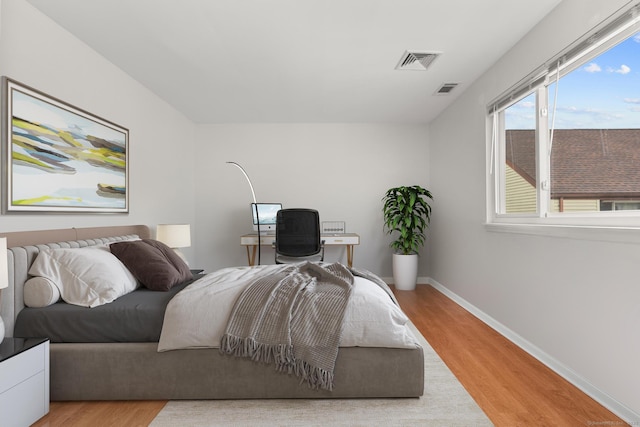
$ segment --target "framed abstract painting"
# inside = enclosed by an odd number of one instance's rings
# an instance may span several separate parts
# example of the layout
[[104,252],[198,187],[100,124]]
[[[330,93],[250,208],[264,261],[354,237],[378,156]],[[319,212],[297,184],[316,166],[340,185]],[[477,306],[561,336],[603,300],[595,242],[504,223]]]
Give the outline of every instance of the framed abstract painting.
[[3,176],[3,209],[5,213],[18,212],[74,212],[127,213],[129,208],[128,173],[129,168],[128,153],[129,131],[124,128],[8,78],[3,76],[4,101],[2,138]]

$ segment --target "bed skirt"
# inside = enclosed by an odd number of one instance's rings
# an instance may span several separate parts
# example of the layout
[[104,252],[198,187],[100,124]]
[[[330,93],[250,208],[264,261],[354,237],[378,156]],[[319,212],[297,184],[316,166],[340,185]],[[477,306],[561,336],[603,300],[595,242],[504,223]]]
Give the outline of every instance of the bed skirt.
[[50,396],[52,401],[89,400],[166,400],[189,399],[254,399],[277,398],[367,398],[418,397],[424,393],[423,348],[409,349],[348,347],[340,349],[335,369],[335,385],[333,391],[311,389],[294,376],[277,372],[273,366],[221,355],[217,349],[192,349],[157,353],[157,343],[60,344],[52,343],[50,357],[51,385]]

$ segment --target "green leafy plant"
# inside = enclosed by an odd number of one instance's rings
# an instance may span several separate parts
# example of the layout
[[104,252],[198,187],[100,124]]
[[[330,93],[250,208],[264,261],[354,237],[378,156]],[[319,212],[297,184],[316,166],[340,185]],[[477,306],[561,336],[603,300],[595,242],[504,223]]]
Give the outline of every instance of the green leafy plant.
[[383,198],[383,208],[384,224],[388,235],[398,231],[398,236],[389,246],[402,255],[417,254],[424,243],[426,230],[429,226],[431,213],[431,207],[427,199],[433,200],[432,194],[427,190],[417,185],[403,186],[389,189]]

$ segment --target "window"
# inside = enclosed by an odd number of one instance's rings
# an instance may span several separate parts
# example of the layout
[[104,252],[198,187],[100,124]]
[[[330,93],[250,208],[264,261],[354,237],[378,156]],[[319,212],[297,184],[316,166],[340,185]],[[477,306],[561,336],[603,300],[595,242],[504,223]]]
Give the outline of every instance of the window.
[[509,213],[536,213],[537,207],[536,176],[537,172],[535,134],[536,126],[535,94],[532,94],[504,110],[505,131],[504,138],[504,149],[505,153],[504,164],[504,212]]
[[640,210],[640,201],[606,201],[602,200],[600,203],[600,211],[623,210]]
[[583,41],[564,52],[489,106],[488,111],[493,127],[491,178],[494,184],[494,210],[489,222],[523,222],[559,224],[620,224],[625,222],[640,227],[640,25],[635,8],[615,21],[604,25]]

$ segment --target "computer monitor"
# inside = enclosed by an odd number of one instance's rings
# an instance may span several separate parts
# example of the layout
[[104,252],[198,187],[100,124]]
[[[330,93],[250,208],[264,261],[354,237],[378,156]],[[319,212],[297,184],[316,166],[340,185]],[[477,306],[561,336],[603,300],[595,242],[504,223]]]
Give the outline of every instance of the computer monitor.
[[260,227],[260,234],[275,234],[277,213],[282,207],[282,203],[257,203],[257,217],[256,214],[256,204],[251,202],[251,208],[253,227],[254,231],[258,231],[258,220]]

